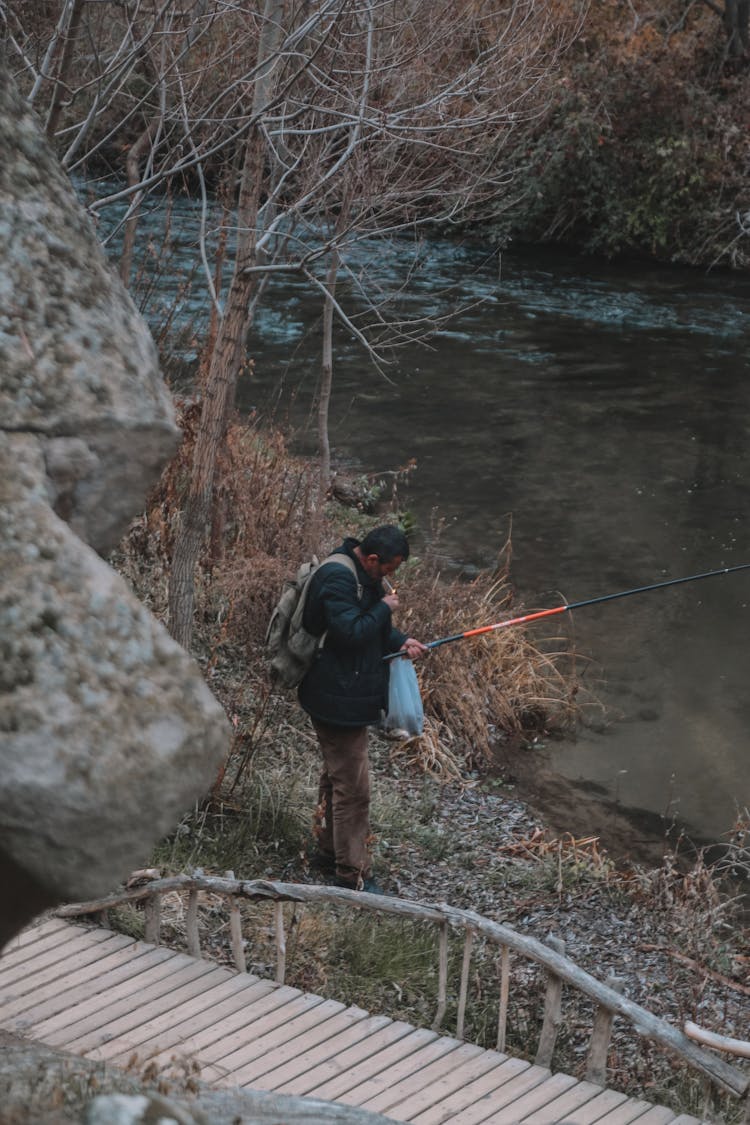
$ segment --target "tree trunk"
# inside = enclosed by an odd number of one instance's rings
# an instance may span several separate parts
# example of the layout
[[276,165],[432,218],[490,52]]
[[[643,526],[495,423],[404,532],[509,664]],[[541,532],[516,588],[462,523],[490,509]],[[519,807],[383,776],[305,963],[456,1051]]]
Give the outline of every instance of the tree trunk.
[[[133,199],[131,206],[131,212],[125,223],[120,263],[120,276],[125,287],[129,286],[135,242],[139,222],[142,193],[138,193]],[[129,186],[133,186],[139,182],[140,174],[140,162],[158,130],[160,119],[155,119],[148,124],[129,150],[126,161],[127,181]]]
[[[211,356],[204,388],[202,410],[195,446],[189,491],[176,537],[169,587],[169,627],[173,637],[187,649],[192,639],[196,567],[210,519],[217,459],[233,402],[237,378],[245,359],[245,341],[249,323],[249,306],[256,282],[254,274],[246,271],[255,263],[258,213],[264,169],[265,139],[258,121],[249,132],[246,142],[237,211],[238,239],[233,276],[228,292],[225,310]],[[255,84],[252,112],[255,118],[268,105],[274,82],[272,61],[281,40],[284,0],[265,0],[264,23],[258,47],[258,62],[268,61],[268,66],[262,68]]]
[[334,307],[333,301],[339,264],[338,248],[334,245],[326,278],[326,292],[323,314],[323,338],[321,383],[318,407],[318,437],[320,460],[320,495],[324,497],[330,485],[331,477],[330,443],[329,436],[329,413],[333,373],[332,336]]
[[56,130],[62,107],[62,94],[67,81],[68,73],[71,63],[74,43],[77,37],[83,10],[83,0],[74,0],[68,25],[63,37],[63,44],[60,62],[55,79],[55,83],[45,125],[45,132],[48,137],[52,138]]

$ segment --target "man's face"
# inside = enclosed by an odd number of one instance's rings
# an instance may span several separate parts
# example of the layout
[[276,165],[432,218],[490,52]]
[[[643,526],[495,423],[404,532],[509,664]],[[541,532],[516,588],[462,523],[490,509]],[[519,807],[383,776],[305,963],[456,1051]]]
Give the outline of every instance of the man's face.
[[375,553],[370,555],[365,556],[363,562],[364,568],[369,577],[377,581],[394,574],[403,561],[403,557],[398,555],[384,563]]

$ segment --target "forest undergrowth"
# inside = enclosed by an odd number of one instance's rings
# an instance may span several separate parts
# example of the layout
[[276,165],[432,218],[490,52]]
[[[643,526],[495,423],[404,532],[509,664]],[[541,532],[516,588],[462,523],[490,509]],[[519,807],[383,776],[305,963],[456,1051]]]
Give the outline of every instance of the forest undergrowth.
[[[625,979],[627,995],[678,1025],[687,1018],[730,1037],[744,1035],[750,1009],[750,943],[741,897],[727,875],[750,878],[750,823],[740,818],[721,860],[680,853],[665,842],[663,863],[651,869],[612,860],[596,835],[555,834],[531,813],[511,783],[492,769],[498,744],[511,754],[529,754],[539,736],[564,738],[596,702],[584,689],[577,656],[564,636],[539,639],[521,626],[474,640],[469,662],[456,644],[437,651],[418,665],[426,719],[423,737],[396,742],[375,731],[372,741],[374,859],[376,874],[392,895],[465,907],[544,939],[550,933],[565,940],[569,956],[601,980],[609,971]],[[270,683],[263,652],[264,629],[283,582],[312,553],[322,557],[347,534],[359,535],[378,522],[402,522],[416,547],[399,575],[403,628],[429,638],[461,632],[466,621],[486,623],[519,613],[509,576],[509,543],[494,570],[465,579],[442,574],[430,551],[440,529],[417,530],[399,503],[397,473],[382,481],[363,479],[349,488],[348,507],[320,494],[316,466],[289,455],[283,436],[237,423],[230,428],[215,498],[215,514],[198,575],[194,650],[209,684],[226,709],[234,731],[228,756],[210,791],[155,850],[151,863],[163,875],[200,868],[207,874],[314,882],[309,863],[318,768],[315,738],[293,696]],[[295,910],[291,923],[287,981],[293,985],[418,1024],[431,1024],[437,969],[433,937],[390,919]],[[200,406],[192,400],[181,403],[184,444],[112,560],[156,615],[165,618],[171,549]],[[673,1061],[622,1028],[615,1037],[609,1064],[612,1084],[631,1094],[667,1101],[682,1110],[734,1121],[737,1107],[714,1096]],[[544,978],[530,966],[515,977],[508,1045],[515,1053],[533,1055],[543,1002]],[[492,1047],[498,1003],[494,957],[488,949],[479,954],[467,1020],[467,1038]],[[571,998],[555,1066],[577,1075],[583,1068],[591,1016]],[[225,904],[208,896],[201,904],[202,943],[220,963],[232,960]],[[260,907],[247,907],[248,957],[252,971],[273,974],[272,926]],[[184,903],[176,896],[163,915],[173,944],[185,947]],[[144,922],[139,910],[122,908],[116,925],[139,936]],[[451,980],[460,972],[461,949],[451,947]],[[446,1020],[455,1019],[455,994]]]

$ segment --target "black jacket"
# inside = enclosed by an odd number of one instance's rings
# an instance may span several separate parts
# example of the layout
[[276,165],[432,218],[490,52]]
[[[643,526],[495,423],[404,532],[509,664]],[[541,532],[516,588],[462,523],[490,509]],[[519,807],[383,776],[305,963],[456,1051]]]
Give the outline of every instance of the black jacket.
[[322,565],[312,578],[304,613],[303,625],[312,634],[326,636],[299,688],[299,702],[310,715],[327,724],[346,727],[360,727],[378,722],[382,711],[387,709],[388,663],[381,660],[384,654],[401,648],[407,636],[392,626],[390,609],[383,600],[384,591],[381,582],[371,579],[361,567],[354,554],[358,541],[348,537],[335,553],[345,553],[355,561],[362,592],[361,600],[357,598],[357,582],[348,567],[335,562]]

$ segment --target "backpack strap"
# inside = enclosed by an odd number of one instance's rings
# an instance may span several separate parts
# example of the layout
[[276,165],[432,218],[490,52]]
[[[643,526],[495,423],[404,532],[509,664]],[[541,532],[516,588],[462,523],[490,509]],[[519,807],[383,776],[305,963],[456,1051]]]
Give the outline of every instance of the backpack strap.
[[[337,552],[330,555],[323,559],[318,569],[328,563],[334,563],[342,565],[350,571],[354,577],[357,587],[357,602],[361,601],[363,593],[363,587],[359,580],[356,564],[350,556],[344,553]],[[328,630],[326,629],[320,637],[317,648],[322,649],[325,643]]]
[[343,565],[353,574],[357,587],[357,600],[361,601],[363,593],[363,587],[359,580],[356,564],[350,556],[344,553],[333,553],[322,560],[320,566],[333,562]]

